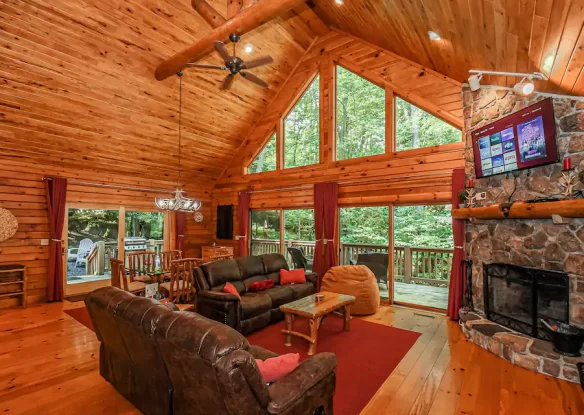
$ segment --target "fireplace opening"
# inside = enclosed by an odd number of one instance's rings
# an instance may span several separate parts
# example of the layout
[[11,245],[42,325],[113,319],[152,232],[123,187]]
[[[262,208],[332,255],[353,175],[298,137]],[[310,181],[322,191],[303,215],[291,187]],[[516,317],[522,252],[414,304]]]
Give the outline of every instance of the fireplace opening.
[[488,319],[522,333],[545,340],[550,340],[548,332],[539,319],[551,318],[565,323],[569,323],[569,279],[567,273],[530,268],[507,264],[484,264],[484,290],[485,312]]

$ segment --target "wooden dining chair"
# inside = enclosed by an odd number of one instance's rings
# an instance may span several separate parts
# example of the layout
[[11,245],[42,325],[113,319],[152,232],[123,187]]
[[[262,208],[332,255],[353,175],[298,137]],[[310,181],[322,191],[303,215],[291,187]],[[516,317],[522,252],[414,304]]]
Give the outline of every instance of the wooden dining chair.
[[148,283],[152,282],[152,278],[147,274],[155,272],[156,267],[156,252],[146,252],[128,253],[127,258],[130,280],[131,282],[138,281]]
[[160,264],[160,268],[165,272],[171,272],[171,262],[182,259],[182,251],[178,250],[171,250],[169,251],[164,251],[159,253]]
[[188,303],[192,303],[194,298],[194,292],[195,294],[193,270],[204,262],[200,259],[196,258],[188,258],[186,259],[176,260],[171,262],[171,274],[170,281],[160,284],[160,291],[165,292],[169,301],[175,303],[180,301]]
[[143,294],[145,290],[146,283],[138,281],[132,281],[128,282],[128,278],[126,274],[126,270],[124,264],[124,262],[116,259],[110,259],[111,271],[111,285],[126,291],[136,294]]

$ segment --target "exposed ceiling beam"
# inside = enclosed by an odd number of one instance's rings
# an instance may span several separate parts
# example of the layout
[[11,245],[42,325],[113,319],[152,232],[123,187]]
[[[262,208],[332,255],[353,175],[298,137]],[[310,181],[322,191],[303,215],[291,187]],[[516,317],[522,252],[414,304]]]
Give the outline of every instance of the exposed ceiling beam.
[[226,23],[226,19],[209,4],[208,4],[206,0],[191,0],[192,7],[197,11],[206,22],[214,28],[216,28]]
[[227,19],[231,19],[232,18],[240,12],[242,8],[242,1],[240,0],[227,0]]
[[201,59],[214,50],[214,46],[213,42],[217,40],[226,41],[231,33],[242,35],[258,27],[271,20],[280,14],[290,10],[299,5],[305,2],[305,0],[282,0],[278,1],[270,0],[260,0],[255,4],[214,29],[196,43],[188,48],[178,53],[161,63],[157,68],[155,72],[155,78],[160,81],[165,79],[179,72],[190,62],[195,62]]

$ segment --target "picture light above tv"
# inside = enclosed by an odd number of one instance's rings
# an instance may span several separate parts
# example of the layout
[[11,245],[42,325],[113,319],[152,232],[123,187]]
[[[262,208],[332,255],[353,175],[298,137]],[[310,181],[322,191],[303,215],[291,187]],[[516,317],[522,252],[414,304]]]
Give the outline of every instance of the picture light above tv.
[[476,177],[478,178],[510,172],[558,162],[559,158],[556,141],[556,130],[552,99],[548,98],[524,109],[483,127],[478,128],[472,132],[472,137]]

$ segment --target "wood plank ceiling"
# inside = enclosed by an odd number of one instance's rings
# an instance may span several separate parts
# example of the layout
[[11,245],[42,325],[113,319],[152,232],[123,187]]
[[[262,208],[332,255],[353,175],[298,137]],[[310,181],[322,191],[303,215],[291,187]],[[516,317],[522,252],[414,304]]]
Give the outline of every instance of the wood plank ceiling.
[[[154,70],[161,61],[190,45],[209,31],[210,27],[192,8],[188,0],[3,0],[0,4],[0,157],[96,171],[96,175],[112,173],[153,179],[175,178],[178,162],[178,77],[172,77],[163,82],[154,80]],[[307,6],[302,6],[246,35],[238,52],[244,59],[269,54],[275,59],[274,65],[253,71],[270,83],[270,89],[262,89],[239,78],[230,92],[220,91],[219,86],[225,73],[208,70],[186,69],[183,80],[183,167],[185,179],[210,187],[232,157],[241,142],[317,35],[329,31]],[[219,12],[226,13],[226,1],[217,0],[210,2]],[[252,43],[256,48],[248,55],[242,50],[245,43]],[[210,56],[206,62],[219,63],[219,56]]]
[[[334,0],[314,0],[316,13],[329,25],[336,27],[459,81],[467,81],[469,69],[527,72],[540,71],[550,76],[551,82],[538,83],[538,90],[578,94],[584,94],[584,30],[584,0],[345,0],[343,5],[336,4]],[[519,79],[511,77],[492,77],[485,79],[485,83],[513,86]],[[439,33],[442,39],[438,41],[430,41],[427,33],[430,29]]]

